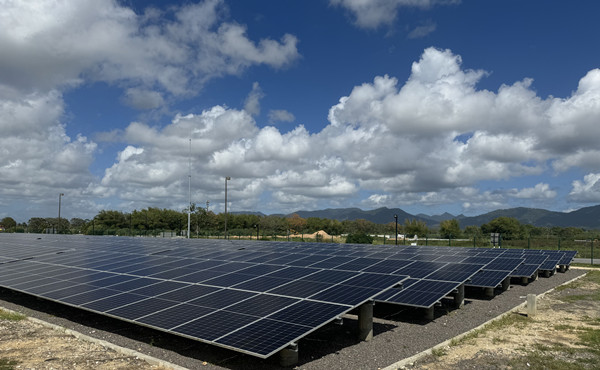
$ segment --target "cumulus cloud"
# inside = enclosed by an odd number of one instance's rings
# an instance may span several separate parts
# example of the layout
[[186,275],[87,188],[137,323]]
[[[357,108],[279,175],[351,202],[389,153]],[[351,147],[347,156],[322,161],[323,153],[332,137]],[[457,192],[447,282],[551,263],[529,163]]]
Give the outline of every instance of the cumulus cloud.
[[574,201],[584,203],[596,203],[600,201],[600,173],[590,173],[585,175],[583,181],[577,180],[573,181],[572,185],[572,189],[568,196]]
[[535,200],[540,200],[553,199],[557,196],[557,192],[550,188],[549,184],[544,183],[540,183],[531,188],[515,189],[511,192],[513,197],[522,199]]
[[159,89],[173,95],[192,94],[208,80],[222,75],[239,74],[249,66],[263,64],[276,68],[283,68],[298,58],[296,36],[285,34],[279,40],[265,39],[255,42],[249,39],[243,25],[225,21],[226,8],[222,0],[209,0],[169,10],[170,14],[164,14],[155,9],[137,15],[132,9],[111,0],[90,0],[62,1],[38,0],[4,4],[0,19],[3,31],[0,37],[0,48],[4,52],[0,62],[0,81],[24,91],[77,85],[84,81],[103,81],[111,83],[136,84],[135,88],[147,90]]
[[371,29],[377,28],[382,25],[389,25],[396,19],[399,9],[405,7],[409,7],[426,9],[439,4],[455,4],[460,3],[460,0],[330,0],[331,5],[342,7],[351,13],[355,20],[356,25],[362,28]]
[[[566,130],[592,129],[588,115],[596,115],[595,70],[583,77],[578,90],[569,97],[541,99],[533,89],[533,80],[527,79],[500,86],[496,92],[477,88],[478,82],[487,75],[486,71],[463,69],[461,57],[448,50],[429,48],[412,64],[410,77],[402,85],[392,76],[377,76],[371,81],[355,87],[328,111],[329,124],[319,132],[310,133],[301,125],[285,133],[272,125],[259,128],[248,108],[241,110],[217,106],[198,114],[176,116],[169,125],[159,128],[133,122],[122,134],[128,145],[103,177],[101,186],[112,189],[132,200],[153,199],[165,201],[175,192],[186,193],[188,141],[192,137],[193,185],[197,196],[219,199],[222,195],[223,176],[231,176],[230,186],[232,204],[249,209],[260,209],[259,199],[269,199],[269,208],[279,212],[296,210],[301,203],[304,207],[345,206],[351,203],[367,207],[402,205],[437,206],[450,203],[462,205],[465,212],[485,211],[531,202],[552,202],[559,192],[544,181],[530,188],[489,191],[476,188],[481,181],[505,180],[572,168],[592,168],[599,163],[589,155],[589,162],[564,160],[583,154],[579,148],[555,148],[551,139]],[[584,182],[574,182],[571,200],[593,201],[595,177],[588,175]],[[575,104],[584,111],[572,116],[571,107]],[[561,126],[555,123],[560,116]]]
[[[31,202],[47,202],[50,194],[65,192],[72,208],[77,204],[81,213],[91,208],[87,196],[116,196],[131,199],[140,199],[139,191],[150,199],[165,199],[176,191],[174,178],[182,171],[178,162],[185,151],[190,126],[199,118],[177,116],[166,131],[133,122],[127,129],[97,135],[98,140],[114,142],[131,140],[100,181],[89,172],[97,154],[97,144],[67,128],[69,116],[62,94],[89,83],[103,82],[123,90],[122,103],[139,110],[166,110],[169,102],[195,95],[209,80],[226,75],[239,75],[251,66],[262,65],[277,69],[286,67],[298,59],[297,38],[291,34],[277,35],[278,39],[266,38],[255,41],[250,39],[245,26],[229,19],[226,4],[221,0],[206,0],[181,6],[172,6],[163,11],[150,7],[141,14],[115,0],[33,0],[3,2],[0,14],[0,51],[0,153],[4,156],[0,168],[0,193],[3,204],[25,197]],[[200,131],[205,130],[209,133],[198,140],[207,161],[219,150],[243,133],[251,135],[257,129],[253,124],[248,130],[238,125],[211,119],[220,108],[216,107],[205,114],[193,127]],[[234,111],[221,115],[240,117],[245,115],[241,112]],[[162,141],[156,141],[153,135],[158,133]],[[141,176],[141,171],[148,171],[149,177]],[[248,116],[235,122],[248,122]],[[178,148],[173,155],[172,144]],[[76,193],[80,200],[73,200]],[[130,186],[113,185],[126,183]]]

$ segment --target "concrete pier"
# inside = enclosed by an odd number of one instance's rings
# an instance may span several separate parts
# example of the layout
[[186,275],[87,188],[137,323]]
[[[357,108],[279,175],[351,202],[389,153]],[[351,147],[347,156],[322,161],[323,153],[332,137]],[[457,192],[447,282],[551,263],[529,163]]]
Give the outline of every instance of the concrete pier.
[[290,367],[295,366],[298,362],[298,344],[293,344],[283,349],[279,352],[280,360],[280,366],[285,367]]
[[371,301],[363,304],[359,307],[358,318],[358,332],[359,340],[366,341],[370,341],[373,336],[373,302]]
[[462,284],[457,288],[457,292],[454,295],[454,304],[456,308],[460,308],[464,305],[465,289],[464,284]]
[[505,278],[502,283],[502,291],[507,291],[510,287],[510,276],[506,278]]

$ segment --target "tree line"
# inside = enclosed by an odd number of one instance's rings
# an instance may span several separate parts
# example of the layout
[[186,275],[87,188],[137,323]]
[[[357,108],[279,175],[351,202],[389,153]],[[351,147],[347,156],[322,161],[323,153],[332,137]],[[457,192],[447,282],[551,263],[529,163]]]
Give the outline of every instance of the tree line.
[[[126,212],[111,210],[103,210],[91,219],[71,218],[32,218],[26,223],[19,224],[10,217],[3,218],[0,223],[5,232],[57,233],[97,235],[154,235],[166,231],[171,231],[178,235],[185,235],[187,231],[188,210],[179,211],[149,207],[145,209]],[[322,230],[331,235],[354,234],[383,235],[394,236],[396,228],[395,222],[379,224],[363,219],[341,221],[315,217],[303,218],[296,214],[286,216],[227,213],[227,235],[267,235],[309,234]],[[438,227],[430,228],[425,222],[415,219],[407,219],[397,225],[398,233],[409,238],[416,236],[420,238],[435,237],[450,239],[466,238],[470,239],[489,238],[490,233],[500,233],[503,240],[522,240],[528,238],[544,237],[573,238],[586,233],[584,229],[572,227],[539,227],[520,223],[516,218],[506,217],[500,217],[480,226],[467,226],[462,230],[457,219],[443,220]],[[210,211],[192,204],[190,215],[191,236],[216,236],[223,235],[225,228],[225,214]]]

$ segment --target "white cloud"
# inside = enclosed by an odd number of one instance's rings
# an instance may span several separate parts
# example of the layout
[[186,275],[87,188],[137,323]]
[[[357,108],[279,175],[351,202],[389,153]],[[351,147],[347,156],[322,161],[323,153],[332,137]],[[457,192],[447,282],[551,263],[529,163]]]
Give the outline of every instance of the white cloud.
[[410,39],[415,39],[422,38],[432,33],[436,30],[437,26],[435,23],[430,20],[421,25],[416,27],[412,30],[411,30],[407,36]]
[[555,199],[558,193],[550,188],[549,184],[543,183],[537,183],[533,188],[514,189],[511,194],[511,196],[521,199],[539,200]]
[[286,110],[270,110],[268,114],[268,118],[270,123],[283,122],[291,122],[295,121],[295,116],[290,112]]
[[330,0],[330,4],[343,7],[351,13],[355,18],[355,22],[357,26],[368,29],[377,28],[382,25],[389,25],[395,20],[399,9],[405,7],[413,7],[426,9],[439,4],[455,4],[460,3],[460,0]]
[[25,91],[77,85],[83,81],[101,81],[124,84],[145,90],[160,89],[173,95],[192,94],[209,79],[228,74],[239,74],[249,66],[263,64],[278,68],[284,67],[298,58],[297,39],[288,33],[279,40],[263,39],[256,43],[248,38],[244,26],[224,21],[225,7],[223,0],[211,0],[172,9],[172,16],[155,10],[139,16],[131,9],[111,0],[78,0],[64,1],[36,0],[24,2],[17,1],[4,4],[0,17],[0,25],[3,31],[0,37],[0,49],[4,51],[0,63],[0,81]]
[[260,100],[265,96],[258,82],[254,82],[252,89],[245,101],[244,108],[245,111],[252,116],[256,116],[260,114]]
[[125,92],[123,99],[124,103],[136,109],[141,110],[145,110],[156,109],[164,106],[165,102],[160,92],[147,90],[136,88],[128,88]]
[[577,202],[586,203],[595,203],[600,202],[600,173],[590,173],[585,175],[583,181],[577,180],[573,181],[572,185],[572,189],[569,195],[570,199]]

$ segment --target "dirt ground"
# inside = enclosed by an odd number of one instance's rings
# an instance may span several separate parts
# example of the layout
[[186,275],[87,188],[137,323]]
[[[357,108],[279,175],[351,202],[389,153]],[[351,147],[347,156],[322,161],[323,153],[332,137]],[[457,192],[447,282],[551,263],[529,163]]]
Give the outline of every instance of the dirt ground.
[[537,315],[528,318],[526,308],[513,313],[481,330],[460,340],[453,341],[447,346],[433,350],[433,354],[404,367],[412,369],[444,370],[453,369],[600,369],[600,271],[596,271],[592,277],[589,275],[578,281],[559,288],[537,299]]
[[0,370],[17,369],[92,369],[110,370],[123,369],[131,370],[142,369],[162,369],[136,357],[124,355],[101,345],[80,339],[65,332],[47,327],[39,323],[25,319],[24,316],[9,314],[5,311],[0,311]]
[[[444,347],[434,350],[432,354],[404,367],[412,369],[504,369],[508,368],[537,369],[555,368],[560,369],[600,368],[600,272],[593,278],[586,277],[565,287],[560,288],[538,299],[538,314],[528,318],[525,310],[511,314],[486,328]],[[47,327],[18,315],[10,314],[0,309],[0,370],[19,369],[162,369],[134,356],[125,355],[99,344],[80,339],[63,331]],[[582,340],[582,334],[591,333],[591,340]]]

